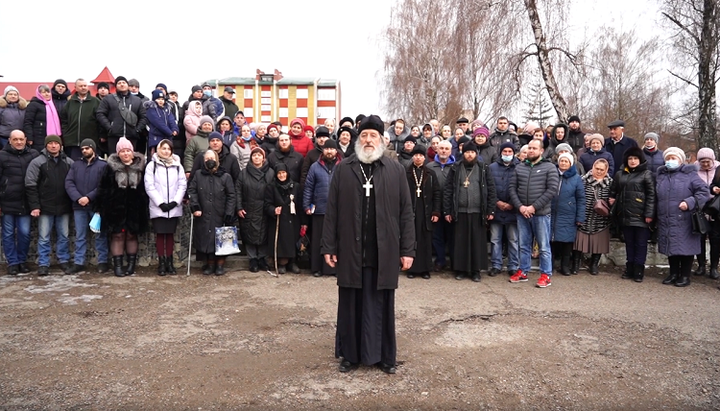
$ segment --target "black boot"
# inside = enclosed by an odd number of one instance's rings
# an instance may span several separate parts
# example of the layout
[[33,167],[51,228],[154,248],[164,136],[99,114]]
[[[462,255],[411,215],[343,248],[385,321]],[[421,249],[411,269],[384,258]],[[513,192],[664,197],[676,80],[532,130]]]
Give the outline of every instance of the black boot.
[[249,262],[249,271],[255,273],[259,271],[259,266],[258,259],[251,258]]
[[167,274],[166,267],[166,257],[162,256],[159,256],[158,259],[158,272],[157,272],[159,276],[164,276]]
[[571,259],[569,254],[563,254],[561,257],[561,262],[560,273],[563,275],[568,276],[571,274],[570,259]]
[[638,282],[642,282],[644,278],[644,274],[645,266],[644,264],[636,264],[635,267],[635,272],[634,281],[640,283]]
[[572,260],[572,265],[570,271],[571,274],[578,274],[582,257],[582,253],[578,251],[573,251]]
[[715,267],[713,268],[711,268],[709,276],[711,279],[716,280],[719,278],[720,278],[720,273],[718,273],[718,269]]
[[684,287],[690,285],[690,281],[689,276],[685,275],[680,275],[680,276],[677,281],[676,280],[675,286],[680,287]]
[[167,273],[171,275],[175,275],[178,273],[177,272],[174,266],[173,256],[171,255],[165,257],[165,261],[166,263],[165,268]]
[[677,281],[678,278],[677,273],[676,273],[671,270],[669,274],[662,282],[662,283],[666,285],[673,284]]
[[693,275],[698,276],[702,276],[706,275],[706,266],[705,261],[698,261],[698,269],[693,271]]
[[128,262],[128,265],[126,269],[125,274],[127,276],[131,275],[135,273],[135,267],[137,260],[137,254],[133,254],[133,255],[128,254],[127,258]]
[[598,266],[600,261],[601,255],[602,254],[592,254],[591,257],[590,270],[590,274],[595,275],[599,274],[599,268]]
[[261,271],[266,271],[268,270],[268,266],[266,258],[262,257],[264,258],[259,258],[257,262],[258,262],[258,269]]
[[629,279],[634,278],[635,274],[635,264],[633,263],[627,262],[626,265],[626,269],[623,274],[621,278],[624,279]]
[[114,269],[114,275],[118,277],[122,277],[126,276],[123,270],[123,256],[114,256],[112,257]]

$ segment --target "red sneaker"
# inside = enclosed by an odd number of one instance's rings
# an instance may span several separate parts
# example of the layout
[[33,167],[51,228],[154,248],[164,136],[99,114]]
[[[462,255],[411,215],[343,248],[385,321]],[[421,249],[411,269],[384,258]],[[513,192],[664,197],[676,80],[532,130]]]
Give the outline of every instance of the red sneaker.
[[542,273],[536,284],[537,287],[541,288],[545,288],[551,285],[551,277],[544,273]]
[[518,270],[515,274],[511,276],[509,281],[513,283],[523,282],[527,282],[528,278],[522,271],[518,269]]

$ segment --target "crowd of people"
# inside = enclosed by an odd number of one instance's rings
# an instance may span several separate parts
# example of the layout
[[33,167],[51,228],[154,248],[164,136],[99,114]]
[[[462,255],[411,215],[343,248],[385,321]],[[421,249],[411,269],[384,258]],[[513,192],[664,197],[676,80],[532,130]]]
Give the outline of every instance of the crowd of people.
[[[0,202],[3,246],[9,274],[31,272],[27,262],[31,218],[38,218],[38,275],[48,275],[52,251],[51,232],[56,233],[55,256],[65,274],[85,273],[90,222],[97,213],[101,224],[94,236],[99,272],[113,271],[116,276],[133,275],[137,261],[138,236],[150,230],[155,234],[159,275],[175,274],[174,237],[186,203],[194,218],[193,247],[204,274],[224,275],[225,256],[215,256],[215,227],[236,226],[253,272],[271,269],[299,274],[298,249],[308,250],[311,271],[315,276],[338,275],[333,259],[327,259],[322,245],[329,193],[337,166],[359,154],[363,115],[313,126],[296,117],[286,127],[281,123],[247,123],[243,111],[233,102],[235,90],[228,86],[217,99],[208,83],[192,87],[188,100],[180,104],[178,93],[159,83],[148,98],[139,92],[139,81],[119,76],[112,94],[108,84],[100,83],[94,96],[85,80],[78,79],[71,94],[64,79],[39,87],[29,103],[10,85],[0,99]],[[459,118],[453,126],[433,120],[414,126],[399,118],[382,127],[383,156],[403,166],[406,177],[392,184],[405,184],[410,192],[416,256],[405,272],[408,278],[431,279],[431,273],[452,269],[457,280],[481,281],[481,272],[493,277],[506,270],[512,283],[528,281],[532,258],[539,258],[538,288],[551,285],[553,272],[568,276],[579,273],[585,254],[589,257],[588,272],[598,274],[601,255],[609,252],[611,235],[620,235],[628,254],[623,277],[643,281],[649,241],[657,241],[659,252],[669,257],[670,269],[664,284],[689,285],[695,255],[699,264],[695,273],[717,279],[720,256],[720,218],[709,216],[710,231],[700,234],[693,221],[713,195],[720,195],[720,178],[714,152],[706,147],[698,151],[696,164],[688,164],[684,151],[673,146],[660,151],[658,134],[646,133],[642,146],[624,134],[624,123],[619,120],[608,124],[608,136],[583,132],[578,115],[544,129],[530,122],[520,129],[505,117],[499,117],[492,133],[482,121]],[[71,261],[68,229],[71,215],[75,222],[74,254]],[[369,197],[374,179],[355,173]],[[710,243],[710,264],[705,260],[707,238]],[[387,210],[372,208],[378,219]]]

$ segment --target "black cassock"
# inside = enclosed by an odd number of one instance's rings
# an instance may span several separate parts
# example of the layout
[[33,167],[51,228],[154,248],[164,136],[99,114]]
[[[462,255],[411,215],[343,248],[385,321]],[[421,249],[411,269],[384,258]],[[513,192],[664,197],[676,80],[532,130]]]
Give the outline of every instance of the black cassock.
[[[363,197],[362,214],[362,248],[363,252],[362,271],[362,288],[339,287],[339,294],[335,354],[337,358],[341,357],[352,363],[371,365],[381,362],[392,365],[396,365],[396,347],[394,305],[394,289],[378,290],[378,246],[376,224],[375,189],[371,188],[369,197]],[[370,165],[362,164],[366,176],[370,178],[374,168]]]

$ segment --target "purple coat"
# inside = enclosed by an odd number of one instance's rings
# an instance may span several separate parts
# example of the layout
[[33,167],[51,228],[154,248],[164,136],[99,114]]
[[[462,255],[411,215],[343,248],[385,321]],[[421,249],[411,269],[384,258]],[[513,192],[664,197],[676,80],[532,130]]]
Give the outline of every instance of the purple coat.
[[[701,209],[710,197],[708,186],[700,178],[697,173],[697,168],[693,165],[682,165],[676,170],[668,170],[664,165],[658,168],[656,193],[657,205],[658,251],[662,254],[669,256],[688,256],[700,254],[701,250],[700,235],[692,232],[691,213],[698,205]],[[679,210],[679,205],[684,200],[688,206],[688,211]]]
[[[149,201],[150,218],[166,218],[181,217],[183,213],[182,201],[186,191],[187,183],[182,165],[178,156],[173,154],[173,163],[167,166],[158,159],[157,153],[155,153],[145,170],[144,182]],[[175,208],[167,212],[162,211],[159,206],[160,204],[174,202],[178,204]]]

